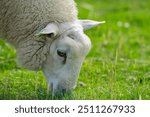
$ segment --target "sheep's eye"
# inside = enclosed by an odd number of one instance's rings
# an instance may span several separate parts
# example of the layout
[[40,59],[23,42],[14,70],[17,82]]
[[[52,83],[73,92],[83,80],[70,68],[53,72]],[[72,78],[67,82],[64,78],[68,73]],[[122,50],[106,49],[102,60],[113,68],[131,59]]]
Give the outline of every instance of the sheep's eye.
[[64,65],[66,62],[67,57],[66,52],[65,52],[58,50],[57,51],[58,56],[63,57],[64,58],[63,63]]
[[53,38],[54,36],[54,34],[52,33],[48,34],[46,34],[46,37]]
[[66,53],[62,51],[58,50],[57,49],[57,54],[61,57],[67,58],[66,57]]

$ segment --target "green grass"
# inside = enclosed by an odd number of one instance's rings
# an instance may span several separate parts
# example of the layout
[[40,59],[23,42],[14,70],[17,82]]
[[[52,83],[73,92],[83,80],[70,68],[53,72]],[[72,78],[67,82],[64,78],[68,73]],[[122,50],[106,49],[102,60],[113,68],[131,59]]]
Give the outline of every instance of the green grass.
[[[93,44],[93,48],[87,57],[82,67],[78,82],[77,88],[70,94],[65,94],[62,99],[128,99],[132,100],[145,99],[150,99],[150,32],[150,14],[149,10],[150,6],[150,0],[117,0],[117,2],[114,0],[76,0],[78,4],[79,10],[79,18],[83,19],[104,20],[106,21],[106,24],[93,29],[86,32],[89,37],[90,37]],[[17,68],[15,60],[16,56],[15,54],[15,50],[9,45],[0,40],[0,99],[60,99],[60,96],[52,97],[51,95],[47,95],[47,85],[42,72],[34,72],[23,69]],[[83,83],[86,85],[84,86],[80,85]]]

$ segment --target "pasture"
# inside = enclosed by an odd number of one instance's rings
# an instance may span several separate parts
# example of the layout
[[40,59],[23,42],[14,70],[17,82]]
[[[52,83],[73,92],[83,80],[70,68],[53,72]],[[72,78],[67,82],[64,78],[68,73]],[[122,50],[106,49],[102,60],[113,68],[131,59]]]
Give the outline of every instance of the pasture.
[[1,40],[0,41],[0,99],[22,99],[29,99],[29,100],[33,99],[37,100],[54,99],[82,100],[86,99],[90,100],[94,99],[95,100],[140,100],[138,99],[146,100],[150,99],[150,32],[150,0],[117,0],[117,2],[114,0],[76,0],[78,5],[79,11],[79,18],[84,19],[90,19],[103,21],[105,19],[106,23],[100,26],[87,31],[85,32],[91,39],[93,45],[91,50],[83,64],[77,84],[77,88],[70,93],[71,94],[66,94],[53,97],[47,94],[47,85],[44,76],[41,71],[35,72],[24,69],[17,67],[16,60],[16,53],[13,47]]

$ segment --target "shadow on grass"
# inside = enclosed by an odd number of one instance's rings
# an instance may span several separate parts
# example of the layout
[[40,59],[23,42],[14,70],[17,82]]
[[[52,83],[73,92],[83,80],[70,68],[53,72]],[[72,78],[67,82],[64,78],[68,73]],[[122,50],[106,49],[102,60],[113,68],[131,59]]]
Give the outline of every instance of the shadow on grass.
[[71,92],[67,92],[61,93],[63,92],[59,93],[58,93],[54,95],[52,95],[52,93],[47,95],[47,100],[72,100],[73,98],[73,93]]

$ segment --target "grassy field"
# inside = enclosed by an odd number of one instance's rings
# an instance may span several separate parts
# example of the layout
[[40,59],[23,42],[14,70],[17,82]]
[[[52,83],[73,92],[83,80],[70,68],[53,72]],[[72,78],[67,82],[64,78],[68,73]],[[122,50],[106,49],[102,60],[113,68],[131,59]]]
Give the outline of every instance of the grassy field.
[[74,99],[105,99],[103,100],[112,99],[110,100],[119,99],[127,99],[133,100],[146,99],[150,99],[150,32],[150,0],[117,0],[117,2],[114,0],[76,0],[78,4],[79,10],[79,18],[83,19],[104,20],[106,21],[106,24],[93,29],[86,32],[91,39],[93,46],[91,51],[87,57],[82,67],[78,82],[77,88],[70,94],[65,94],[63,97],[59,96],[52,97],[51,95],[47,95],[47,85],[42,72],[34,72],[23,69],[17,68],[15,50],[9,45],[1,40],[0,41],[0,99]]

